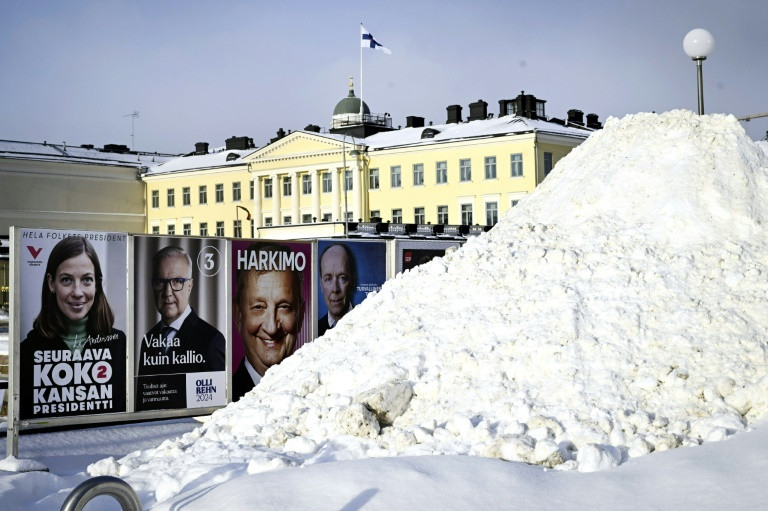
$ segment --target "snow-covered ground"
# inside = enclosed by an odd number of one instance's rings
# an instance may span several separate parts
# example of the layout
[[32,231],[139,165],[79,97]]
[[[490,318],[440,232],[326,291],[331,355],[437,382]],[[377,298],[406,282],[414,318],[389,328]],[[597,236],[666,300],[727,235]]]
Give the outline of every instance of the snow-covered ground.
[[[761,507],[767,464],[768,412],[768,155],[748,138],[734,117],[676,111],[614,118],[559,163],[545,182],[486,235],[470,240],[460,250],[391,279],[325,335],[269,371],[257,387],[237,403],[216,412],[204,426],[152,448],[114,453],[87,466],[88,475],[115,474],[127,480],[151,509],[204,509],[228,504],[231,509],[306,507],[321,509],[465,508],[470,505],[494,508],[685,508]],[[44,473],[1,476],[0,497],[27,507],[41,499],[39,509],[54,509],[82,472],[68,479]]]
[[[329,510],[458,509],[510,509],[543,510],[588,509],[597,511],[671,509],[719,510],[726,506],[732,509],[760,509],[766,507],[765,486],[768,469],[768,423],[761,423],[755,430],[697,447],[676,449],[632,460],[615,469],[590,473],[562,472],[525,464],[471,456],[437,456],[372,458],[247,474],[244,469],[217,468],[206,475],[210,488],[184,493],[151,509],[159,510],[274,510],[297,509]],[[193,428],[197,423],[187,420],[104,427],[63,432],[21,435],[19,455],[45,464],[51,472],[10,473],[0,471],[0,510],[58,510],[69,492],[88,477],[85,471],[88,464],[107,456],[119,457],[137,449],[147,449]],[[86,509],[93,511],[118,508],[109,497],[99,497]],[[0,457],[5,455],[5,443],[0,446]]]

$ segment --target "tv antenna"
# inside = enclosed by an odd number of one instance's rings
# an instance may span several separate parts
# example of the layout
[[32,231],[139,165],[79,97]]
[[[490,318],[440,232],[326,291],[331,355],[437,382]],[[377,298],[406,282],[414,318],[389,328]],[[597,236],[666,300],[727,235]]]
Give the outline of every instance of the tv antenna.
[[134,113],[124,115],[123,117],[130,117],[132,118],[131,125],[131,149],[135,151],[134,132],[135,119],[139,117],[139,112],[137,111],[132,112]]

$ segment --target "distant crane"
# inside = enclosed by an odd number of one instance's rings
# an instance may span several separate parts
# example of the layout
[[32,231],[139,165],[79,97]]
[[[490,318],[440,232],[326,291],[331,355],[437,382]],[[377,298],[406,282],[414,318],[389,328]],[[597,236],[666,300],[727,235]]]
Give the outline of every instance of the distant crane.
[[756,118],[768,117],[768,113],[763,113],[759,114],[755,114],[742,117],[741,117],[736,120],[743,121],[749,121]]
[[[748,122],[752,119],[767,117],[768,117],[768,111],[767,113],[755,114],[737,118],[738,121],[743,121]],[[766,139],[768,142],[768,131],[766,131],[765,141]]]
[[123,117],[132,117],[131,138],[131,149],[135,151],[134,131],[134,127],[135,119],[139,117],[139,112],[137,111],[132,112],[134,113],[124,115]]

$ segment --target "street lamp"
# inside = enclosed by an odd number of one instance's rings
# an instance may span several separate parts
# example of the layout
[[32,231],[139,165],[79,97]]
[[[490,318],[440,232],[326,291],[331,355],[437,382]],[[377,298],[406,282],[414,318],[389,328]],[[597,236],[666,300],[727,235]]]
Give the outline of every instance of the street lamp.
[[702,62],[711,54],[714,49],[714,40],[712,34],[706,30],[701,28],[697,28],[690,31],[685,37],[683,43],[684,50],[688,56],[692,58],[696,63],[697,67],[698,95],[698,111],[699,115],[704,115],[703,89]]
[[[345,133],[342,138],[343,148],[343,171],[344,205],[344,233],[345,237],[348,237],[348,215],[347,186],[346,175],[347,171],[346,158],[346,137],[349,135]],[[361,153],[355,148],[350,152],[350,156],[356,157]],[[350,136],[352,138],[353,146],[356,147],[354,137]]]
[[242,233],[242,226],[240,226],[239,214],[239,210],[242,209],[246,212],[247,216],[246,221],[250,221],[252,217],[250,211],[246,208],[242,206],[237,205],[236,208],[236,221],[240,229],[240,231],[239,236],[235,236],[243,238]]

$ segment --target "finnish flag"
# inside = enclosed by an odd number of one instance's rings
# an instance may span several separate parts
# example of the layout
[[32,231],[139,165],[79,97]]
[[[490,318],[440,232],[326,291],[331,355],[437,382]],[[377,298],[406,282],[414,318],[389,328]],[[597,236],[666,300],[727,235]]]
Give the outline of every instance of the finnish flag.
[[361,47],[374,49],[382,51],[386,54],[391,54],[391,51],[376,41],[373,37],[371,33],[364,28],[361,23]]

